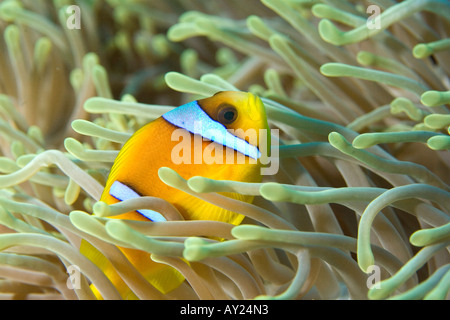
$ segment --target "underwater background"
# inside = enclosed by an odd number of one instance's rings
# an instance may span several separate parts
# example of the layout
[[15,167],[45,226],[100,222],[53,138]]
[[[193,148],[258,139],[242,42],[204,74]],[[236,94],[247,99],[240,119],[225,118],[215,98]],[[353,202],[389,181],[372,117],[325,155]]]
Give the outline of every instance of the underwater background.
[[[0,272],[0,299],[94,299],[89,284],[94,284],[104,299],[120,299],[120,295],[102,271],[78,251],[83,238],[102,252],[139,299],[448,299],[450,286],[450,186],[450,112],[450,2],[445,0],[380,0],[360,1],[332,0],[0,0]],[[279,171],[257,184],[196,178],[186,181],[171,170],[164,171],[160,177],[166,184],[247,216],[239,227],[215,221],[171,221],[156,223],[108,219],[109,216],[145,207],[170,215],[170,206],[160,199],[146,198],[144,202],[128,201],[109,206],[98,201],[110,169],[122,145],[139,128],[177,106],[224,90],[248,91],[260,96],[265,104],[270,128],[279,129]],[[164,295],[150,285],[124,257],[116,245],[147,251],[152,260],[173,266],[187,279],[180,287]],[[217,192],[233,192],[256,196],[253,204],[232,202]]]

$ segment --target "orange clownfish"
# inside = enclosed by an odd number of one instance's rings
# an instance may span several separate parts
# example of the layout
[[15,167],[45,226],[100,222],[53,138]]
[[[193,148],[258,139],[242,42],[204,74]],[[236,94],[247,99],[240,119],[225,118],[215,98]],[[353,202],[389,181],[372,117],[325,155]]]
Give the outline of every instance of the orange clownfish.
[[[215,220],[239,225],[245,216],[213,205],[163,183],[158,176],[158,170],[162,167],[172,168],[186,180],[196,175],[219,180],[231,180],[247,182],[261,182],[260,144],[263,138],[268,150],[270,140],[268,124],[264,105],[259,98],[249,93],[229,91],[224,91],[207,98],[190,102],[174,109],[142,127],[123,146],[113,165],[100,200],[109,204],[141,196],[150,196],[162,198],[175,206],[186,220]],[[149,282],[163,294],[167,293],[178,287],[184,280],[183,276],[172,267],[151,261],[148,253],[136,249],[120,248],[126,257]],[[116,287],[124,299],[131,299],[136,297],[101,253],[84,241],[81,251],[102,269]],[[160,222],[166,220],[163,215],[155,211],[142,209],[110,218]],[[224,193],[225,196],[251,203],[254,197],[232,193]],[[100,296],[94,287],[95,295]]]

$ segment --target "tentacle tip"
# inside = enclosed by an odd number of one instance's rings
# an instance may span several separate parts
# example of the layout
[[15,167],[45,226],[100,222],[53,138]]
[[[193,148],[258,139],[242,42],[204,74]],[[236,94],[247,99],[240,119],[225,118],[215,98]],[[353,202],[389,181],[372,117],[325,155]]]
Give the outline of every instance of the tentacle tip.
[[114,238],[123,241],[127,234],[129,230],[129,227],[124,224],[125,223],[120,220],[112,219],[108,219],[108,220],[105,224],[105,229],[108,234],[109,235]]
[[363,135],[359,135],[353,140],[352,145],[354,148],[359,149],[364,149],[369,147],[370,146],[370,142],[368,141],[367,137]]
[[284,189],[283,186],[277,183],[273,182],[267,182],[269,183],[264,183],[260,188],[260,194],[266,199],[270,201],[280,201],[284,198],[283,193]]
[[73,155],[79,154],[83,153],[84,149],[81,143],[77,140],[73,138],[66,138],[64,141],[64,146],[67,151]]
[[428,114],[424,119],[424,124],[433,129],[440,129],[445,127],[448,126],[449,120],[449,118],[445,116],[447,115],[437,114]]
[[421,247],[427,244],[424,238],[421,234],[417,234],[417,232],[416,232],[411,235],[409,240],[411,244],[417,247]]
[[167,39],[173,42],[179,42],[191,37],[198,35],[201,31],[201,27],[198,26],[197,23],[189,22],[179,22],[179,23],[175,25],[170,28],[169,29],[167,33]]
[[357,60],[361,65],[368,66],[372,65],[375,61],[375,55],[369,52],[365,51],[360,51],[357,55]]
[[425,44],[417,44],[413,49],[413,56],[418,59],[420,59],[425,58],[433,53],[431,49]]
[[79,119],[75,119],[71,124],[72,129],[77,132],[80,133],[79,131],[83,128],[86,121],[87,120]]
[[330,77],[334,75],[333,69],[334,65],[334,63],[324,63],[319,69],[319,70],[322,75]]
[[262,227],[257,226],[253,225],[247,225],[243,224],[245,225],[241,225],[233,227],[231,231],[232,236],[238,239],[244,240],[248,240],[255,239],[257,236],[258,231],[260,231]]
[[186,181],[190,189],[198,193],[202,193],[207,192],[208,189],[210,185],[209,180],[209,179],[199,176],[195,176]]
[[446,136],[434,136],[427,140],[427,144],[430,149],[435,150],[446,150],[450,149],[450,137]]
[[20,2],[16,1],[4,1],[0,6],[0,18],[8,22],[12,22],[16,18],[17,14],[18,11],[23,9]]
[[328,136],[329,143],[334,147],[337,148],[343,145],[346,141],[346,139],[340,133],[336,132],[330,132]]
[[176,171],[168,167],[162,167],[158,169],[158,175],[161,180],[165,183],[170,186],[174,186],[182,179],[183,179]]
[[324,18],[329,10],[329,6],[328,6],[324,4],[320,3],[318,4],[314,4],[311,8],[311,10],[312,14],[318,18]]
[[188,238],[185,242],[185,248],[183,251],[183,256],[186,260],[191,261],[198,261],[203,259],[207,257],[207,254],[205,249],[205,245],[207,245],[207,242],[203,239],[196,237],[190,237],[192,238]]
[[442,104],[441,97],[441,93],[438,91],[425,91],[421,96],[421,103],[429,107],[437,106]]
[[322,39],[327,42],[331,43],[335,45],[340,45],[344,44],[343,41],[343,36],[344,32],[343,32],[336,27],[330,20],[326,19],[322,19],[319,23],[318,27],[319,33]]
[[97,201],[93,206],[93,214],[100,217],[104,217],[109,216],[111,212],[110,208],[108,204],[102,201]]
[[189,237],[189,238],[185,240],[185,246],[188,247],[193,246],[197,246],[207,244],[207,241],[201,238],[197,237]]
[[100,60],[99,56],[97,54],[93,52],[88,52],[83,58],[83,66],[85,70],[92,70],[96,64],[97,65],[98,65]]
[[77,210],[75,210],[69,213],[69,218],[72,224],[79,229],[82,228],[87,219],[91,218],[90,217],[89,214],[83,211]]
[[362,253],[359,249],[357,253],[358,259],[358,265],[363,272],[367,274],[373,272],[373,267],[374,269],[375,263],[374,258],[372,253],[369,248],[368,250],[364,250]]
[[25,166],[31,162],[36,156],[35,154],[24,154],[26,155],[19,156],[16,161],[17,166],[21,167],[21,168]]

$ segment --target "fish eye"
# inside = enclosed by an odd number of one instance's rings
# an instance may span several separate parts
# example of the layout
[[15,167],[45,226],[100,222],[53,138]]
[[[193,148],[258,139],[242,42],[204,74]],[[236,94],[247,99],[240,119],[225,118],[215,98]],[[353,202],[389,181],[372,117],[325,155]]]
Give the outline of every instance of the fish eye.
[[238,114],[237,109],[233,106],[229,104],[223,104],[222,106],[221,104],[218,114],[218,121],[224,125],[233,123],[236,119]]

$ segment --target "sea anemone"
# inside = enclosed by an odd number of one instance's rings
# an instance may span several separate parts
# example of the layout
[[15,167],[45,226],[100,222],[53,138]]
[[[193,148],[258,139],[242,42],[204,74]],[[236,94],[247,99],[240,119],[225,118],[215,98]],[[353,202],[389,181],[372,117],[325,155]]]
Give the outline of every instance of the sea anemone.
[[[139,299],[447,299],[450,290],[449,227],[450,189],[449,184],[450,66],[448,58],[450,4],[444,0],[369,1],[299,0],[219,1],[60,0],[50,1],[4,0],[0,5],[0,31],[5,35],[0,44],[0,200],[0,299],[94,299],[90,284],[94,284],[104,299],[120,299],[119,293],[100,269],[78,251],[81,239],[85,239],[102,252]],[[98,201],[113,161],[122,145],[138,128],[176,106],[223,90],[250,91],[262,97],[271,127],[280,131],[274,150],[279,153],[279,171],[265,177],[260,184],[195,177],[185,180],[168,167],[159,169],[160,179],[171,186],[246,217],[239,227],[215,221],[183,221],[171,205],[159,198],[143,197],[109,205]],[[186,277],[182,286],[164,295],[150,285],[115,245],[125,246],[149,252],[149,259],[172,266]],[[110,216],[142,208],[154,209],[169,217],[167,222],[141,222],[106,218]],[[233,192],[256,196],[253,205],[221,196],[218,192]],[[79,18],[79,26],[68,21]]]

